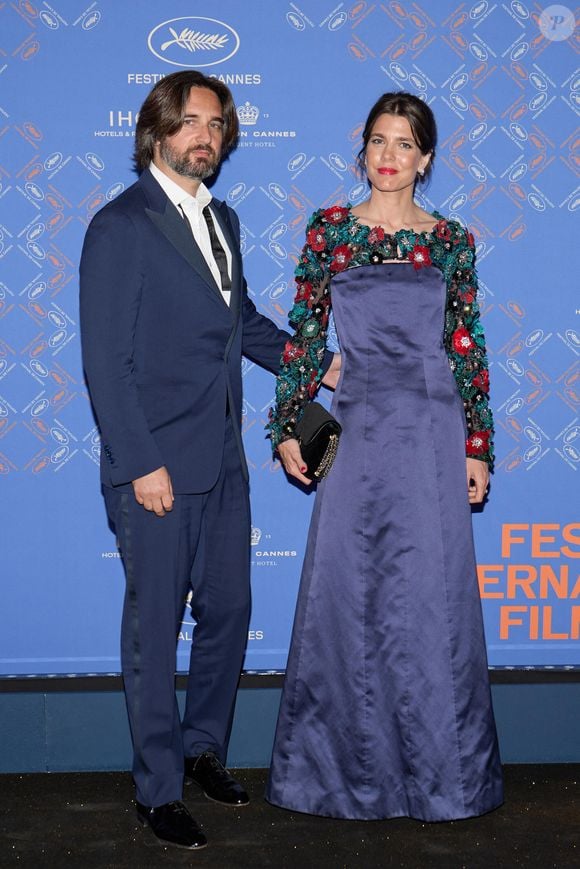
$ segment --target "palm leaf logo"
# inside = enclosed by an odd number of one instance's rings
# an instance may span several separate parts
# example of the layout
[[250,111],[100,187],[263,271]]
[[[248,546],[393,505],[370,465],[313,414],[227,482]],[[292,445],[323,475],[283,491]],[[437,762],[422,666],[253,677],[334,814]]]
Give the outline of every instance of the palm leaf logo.
[[161,45],[161,51],[165,51],[169,47],[174,44],[188,51],[193,52],[200,50],[206,51],[215,50],[223,48],[228,40],[228,34],[207,34],[187,28],[182,29],[179,35],[174,28],[169,27],[169,31],[174,38],[165,42]]

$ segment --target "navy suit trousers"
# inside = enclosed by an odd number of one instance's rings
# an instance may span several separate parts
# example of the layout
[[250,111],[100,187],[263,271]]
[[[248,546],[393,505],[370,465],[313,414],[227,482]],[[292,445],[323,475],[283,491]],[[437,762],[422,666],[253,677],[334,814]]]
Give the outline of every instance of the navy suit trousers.
[[[250,514],[248,490],[231,424],[228,417],[221,471],[216,485],[207,493],[175,495],[173,510],[161,518],[139,506],[132,493],[103,487],[108,514],[116,532],[127,578],[121,637],[122,668],[134,750],[133,772],[138,802],[155,807],[182,797],[184,756],[193,756],[211,748],[225,764],[237,687],[246,644],[250,609]],[[181,722],[175,695],[176,644],[187,594],[192,590],[191,611],[196,623],[193,634],[185,711]]]

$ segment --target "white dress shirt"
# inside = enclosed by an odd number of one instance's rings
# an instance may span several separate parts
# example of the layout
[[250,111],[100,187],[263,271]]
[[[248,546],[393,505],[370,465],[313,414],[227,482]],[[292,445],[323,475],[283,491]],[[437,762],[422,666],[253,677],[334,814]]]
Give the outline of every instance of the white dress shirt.
[[[206,262],[227,305],[230,305],[231,291],[223,291],[221,284],[221,276],[212,249],[208,228],[202,213],[203,209],[210,203],[213,197],[209,189],[201,182],[195,197],[188,193],[153,163],[149,167],[153,176],[158,182],[170,200],[178,209],[181,214],[185,214],[191,227],[193,236]],[[211,214],[217,235],[226,255],[228,273],[231,280],[232,270],[232,255],[219,223]]]

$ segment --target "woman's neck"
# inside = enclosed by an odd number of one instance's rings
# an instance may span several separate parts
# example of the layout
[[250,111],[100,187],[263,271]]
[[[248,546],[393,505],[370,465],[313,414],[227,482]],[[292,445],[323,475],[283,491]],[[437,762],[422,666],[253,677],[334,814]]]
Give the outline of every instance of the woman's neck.
[[430,220],[423,210],[417,206],[412,197],[412,191],[405,190],[396,193],[382,194],[373,190],[369,199],[354,209],[356,215],[366,223],[370,225],[379,225],[392,232],[401,229],[410,229],[415,228],[416,224]]

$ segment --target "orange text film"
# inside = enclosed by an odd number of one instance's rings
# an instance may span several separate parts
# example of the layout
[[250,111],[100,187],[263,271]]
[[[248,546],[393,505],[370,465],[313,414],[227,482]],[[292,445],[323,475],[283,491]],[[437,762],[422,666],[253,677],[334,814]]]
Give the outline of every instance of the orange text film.
[[496,614],[500,641],[521,642],[525,640],[567,641],[580,639],[580,565],[576,559],[580,559],[580,523],[506,523],[501,528],[501,558],[506,560],[491,564],[481,564],[477,567],[481,600],[502,601]]

